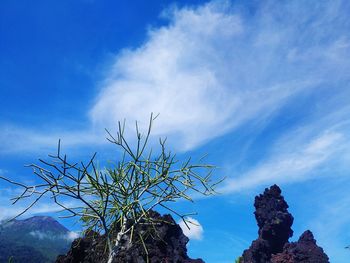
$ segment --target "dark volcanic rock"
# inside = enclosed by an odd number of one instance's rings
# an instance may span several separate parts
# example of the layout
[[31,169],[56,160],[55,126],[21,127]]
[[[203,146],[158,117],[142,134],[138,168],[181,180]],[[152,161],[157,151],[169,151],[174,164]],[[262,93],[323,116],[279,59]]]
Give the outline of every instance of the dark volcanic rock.
[[106,261],[105,246],[105,240],[103,236],[101,236],[96,232],[90,231],[82,238],[75,239],[72,243],[71,247],[67,254],[58,256],[56,262],[62,263],[85,262],[101,262]]
[[[136,227],[132,244],[129,241],[131,236],[127,236],[122,239],[121,248],[113,263],[141,263],[146,262],[147,256],[142,243],[135,233],[143,233],[144,237],[144,241],[147,248],[149,262],[154,263],[204,263],[201,259],[191,260],[187,255],[186,245],[189,240],[183,233],[181,229],[170,215],[160,216],[157,212],[152,212],[152,218],[157,219],[156,232],[152,231],[150,224],[140,224]],[[83,238],[76,239],[72,244],[71,248],[67,255],[58,257],[56,263],[74,263],[72,262],[90,263],[107,262],[108,254],[106,247],[105,236],[102,236],[95,232],[90,232]],[[115,237],[116,233],[111,235]]]
[[297,242],[293,242],[285,245],[283,252],[272,256],[271,263],[297,263],[295,262],[302,263],[329,263],[328,255],[326,255],[321,247],[317,246],[316,242],[311,231],[307,230],[302,235]]
[[256,209],[255,214],[254,212],[259,228],[259,236],[263,239],[268,241],[271,246],[272,252],[273,253],[282,249],[284,245],[293,234],[291,227],[293,223],[293,217],[288,211],[288,205],[281,194],[281,190],[277,185],[273,185],[270,189],[265,189],[264,194],[260,195],[255,198],[255,203],[254,205]]
[[297,242],[289,243],[288,240],[293,234],[291,227],[293,222],[293,217],[288,211],[288,205],[281,194],[281,190],[277,185],[273,185],[269,189],[265,189],[264,193],[256,197],[254,205],[256,209],[255,214],[259,229],[258,234],[258,239],[252,242],[250,248],[244,251],[241,262],[246,263],[329,263],[329,260],[322,248],[318,247],[311,231],[305,231]]
[[256,210],[254,213],[258,224],[259,230],[258,232],[259,236],[257,240],[253,241],[251,247],[243,252],[243,262],[250,263],[256,262],[259,263],[270,262],[271,255],[277,253],[282,252],[284,246],[293,233],[291,227],[293,223],[293,216],[288,211],[288,205],[281,194],[281,190],[277,185],[273,185],[270,189],[265,189],[264,193],[256,197],[254,205]]

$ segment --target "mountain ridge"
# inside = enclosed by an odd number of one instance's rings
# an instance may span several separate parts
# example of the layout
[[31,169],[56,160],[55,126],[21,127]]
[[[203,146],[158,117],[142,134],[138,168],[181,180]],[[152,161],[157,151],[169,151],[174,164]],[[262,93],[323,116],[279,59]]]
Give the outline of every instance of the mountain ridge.
[[48,216],[35,216],[21,220],[16,219],[9,221],[4,221],[0,222],[0,263],[7,263],[10,257],[12,257],[12,262],[17,263],[25,262],[28,263],[44,263],[53,262],[58,255],[67,251],[72,240],[72,236],[70,231],[53,218]]

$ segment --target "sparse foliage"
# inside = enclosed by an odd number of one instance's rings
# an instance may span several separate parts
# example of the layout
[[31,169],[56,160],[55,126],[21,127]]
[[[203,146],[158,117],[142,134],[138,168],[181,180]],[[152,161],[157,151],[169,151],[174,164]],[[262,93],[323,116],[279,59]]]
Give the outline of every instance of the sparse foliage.
[[[146,153],[148,143],[154,118],[151,116],[147,133],[143,136],[140,132],[136,122],[136,132],[137,140],[134,149],[127,141],[124,135],[125,123],[118,123],[118,131],[115,137],[108,131],[108,140],[122,150],[121,160],[112,168],[99,169],[95,160],[96,152],[87,163],[75,163],[68,160],[67,156],[61,153],[61,146],[59,141],[57,154],[51,155],[48,161],[39,159],[41,165],[31,164],[34,173],[41,182],[33,186],[13,181],[7,178],[0,177],[9,182],[24,189],[23,193],[13,199],[13,205],[20,200],[33,198],[30,204],[19,216],[25,213],[42,198],[47,195],[68,214],[64,217],[77,217],[82,220],[87,229],[94,229],[105,233],[109,252],[109,263],[117,255],[121,238],[128,233],[132,233],[135,227],[140,221],[152,224],[152,219],[148,213],[157,207],[161,207],[180,217],[189,228],[185,218],[191,214],[182,214],[170,207],[170,203],[182,199],[193,201],[192,194],[211,195],[215,193],[214,188],[220,181],[212,182],[212,173],[214,166],[200,163],[192,164],[190,159],[182,163],[177,160],[175,155],[167,151],[165,145],[166,140],[159,140],[160,149],[158,154],[152,154],[152,150]],[[120,230],[115,240],[111,240],[111,231],[114,224],[118,224]],[[66,200],[73,201],[79,205],[67,205]]]

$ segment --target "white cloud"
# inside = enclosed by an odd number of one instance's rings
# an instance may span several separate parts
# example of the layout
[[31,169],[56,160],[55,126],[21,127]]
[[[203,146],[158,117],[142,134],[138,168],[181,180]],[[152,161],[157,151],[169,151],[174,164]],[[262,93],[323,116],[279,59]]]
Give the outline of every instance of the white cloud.
[[327,101],[332,99],[331,91],[335,94],[345,90],[348,85],[350,62],[347,58],[350,54],[350,35],[348,29],[348,15],[344,10],[345,1],[319,1],[306,4],[298,1],[281,2],[265,1],[258,3],[246,15],[247,7],[241,7],[238,3],[232,4],[228,1],[215,1],[196,7],[173,8],[165,12],[168,25],[157,28],[150,29],[144,44],[134,49],[125,49],[115,56],[113,65],[101,82],[101,90],[89,112],[92,127],[87,126],[84,130],[53,132],[20,127],[1,128],[0,139],[6,145],[0,150],[6,153],[10,152],[29,151],[55,145],[58,139],[63,137],[67,145],[80,146],[90,144],[105,143],[104,137],[100,135],[106,127],[114,131],[118,120],[128,119],[127,134],[134,134],[134,120],[138,120],[144,128],[151,112],[160,114],[154,128],[154,137],[167,136],[171,144],[179,150],[188,150],[236,129],[247,123],[260,123],[268,119],[298,95],[322,92],[327,92],[331,95],[323,100]]
[[79,237],[80,236],[79,233],[72,231],[71,231],[67,234],[66,239],[71,240],[73,240]]
[[185,224],[183,220],[182,220],[178,222],[183,232],[189,239],[194,240],[201,240],[203,237],[203,228],[200,223],[196,219],[189,217],[185,219],[187,220],[186,221],[187,225]]
[[[276,42],[267,45],[264,38],[271,38],[264,23],[258,25],[258,31],[252,29],[250,24],[246,24],[240,15],[232,11],[229,4],[223,1],[210,3],[200,7],[177,9],[169,14],[169,25],[151,30],[144,45],[134,50],[125,50],[118,55],[99,96],[91,112],[91,117],[94,124],[100,127],[114,127],[117,121],[125,118],[130,121],[129,131],[134,129],[133,120],[140,120],[143,127],[151,112],[160,114],[154,129],[154,135],[171,137],[175,146],[182,150],[190,149],[223,134],[249,120],[266,117],[283,104],[292,95],[314,85],[318,80],[303,76],[299,78],[280,76],[278,68],[290,69],[287,59],[280,61],[284,54],[273,54],[284,43]],[[271,75],[276,75],[275,80]]]
[[38,230],[29,232],[30,235],[34,237],[42,240],[43,239],[56,239],[56,236],[53,235],[49,233],[41,232],[43,231],[36,231]]
[[58,140],[61,139],[62,143],[65,147],[91,145],[96,145],[105,143],[105,134],[97,133],[90,131],[73,131],[63,130],[52,132],[52,130],[44,131],[38,131],[32,128],[27,128],[10,125],[0,124],[0,140],[3,146],[0,150],[0,154],[8,154],[22,152],[46,152],[58,149],[57,148]]
[[[302,145],[299,141],[296,145],[299,149],[289,149],[288,145],[293,144],[301,138],[295,138],[293,142],[287,141],[280,141],[279,143],[282,144],[282,151],[272,150],[273,154],[265,160],[255,167],[238,177],[229,179],[223,187],[218,191],[224,193],[237,192],[263,184],[293,182],[306,180],[315,176],[321,176],[321,174],[315,175],[312,171],[324,164],[328,162],[343,150],[346,144],[346,140],[342,134],[335,132],[326,132],[307,140],[305,140]],[[274,147],[279,148],[279,144]]]
[[[1,196],[0,201],[0,220],[7,220],[13,218],[23,212],[27,208],[30,203],[30,200],[26,200],[23,202],[12,205],[10,198],[20,195],[18,189],[9,189],[6,195]],[[52,200],[43,199],[26,212],[22,217],[28,217],[36,215],[53,213],[62,212],[62,207],[59,206],[52,202]],[[62,203],[67,207],[77,207],[77,202],[67,201]]]
[[49,239],[53,240],[60,239],[65,239],[69,241],[71,241],[79,237],[79,234],[73,231],[67,232],[67,234],[65,235],[55,235],[51,233],[47,233],[37,230],[29,232],[30,235],[34,237],[42,240],[43,239]]

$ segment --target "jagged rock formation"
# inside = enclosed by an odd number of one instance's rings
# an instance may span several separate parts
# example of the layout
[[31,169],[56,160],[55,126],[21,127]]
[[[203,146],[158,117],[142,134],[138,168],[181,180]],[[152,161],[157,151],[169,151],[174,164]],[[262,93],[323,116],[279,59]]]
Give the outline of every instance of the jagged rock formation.
[[328,263],[329,259],[321,247],[318,247],[311,231],[307,230],[301,236],[297,242],[287,243],[284,247],[283,252],[272,256],[271,263],[292,263],[296,262],[301,263]]
[[281,194],[281,190],[277,185],[273,185],[270,189],[265,189],[265,191],[262,195],[256,196],[254,205],[256,210],[254,214],[258,224],[259,230],[259,235],[258,239],[254,241],[249,249],[244,251],[243,256],[243,261],[247,263],[260,262],[258,263],[270,262],[271,255],[282,251],[284,245],[293,234],[291,227],[293,222],[293,216],[288,211],[288,205]]
[[[150,226],[146,224],[141,224],[137,226],[135,230],[133,242],[129,242],[130,236],[124,237],[120,250],[113,263],[142,263],[146,262],[147,255],[142,243],[135,233],[150,233],[144,237],[144,242],[147,248],[149,262],[154,263],[205,263],[200,259],[190,259],[187,254],[186,244],[190,241],[183,233],[179,225],[177,225],[173,218],[169,215],[160,216],[157,212],[153,212],[152,218],[157,219],[156,230],[157,236],[154,231],[150,231]],[[83,238],[79,238],[74,241],[67,255],[58,257],[55,263],[90,263],[107,262],[108,254],[106,250],[105,236],[99,234],[95,232],[90,232]],[[112,236],[116,236],[115,232]]]
[[325,263],[329,262],[328,258],[321,248],[317,246],[311,231],[306,231],[300,238],[298,242],[288,244],[288,240],[293,234],[291,227],[293,223],[293,217],[288,211],[288,205],[281,194],[281,190],[277,185],[273,185],[269,189],[265,189],[264,193],[256,197],[254,205],[256,210],[255,215],[259,229],[258,234],[258,239],[252,242],[250,248],[244,251],[241,262],[246,263],[319,263]]

